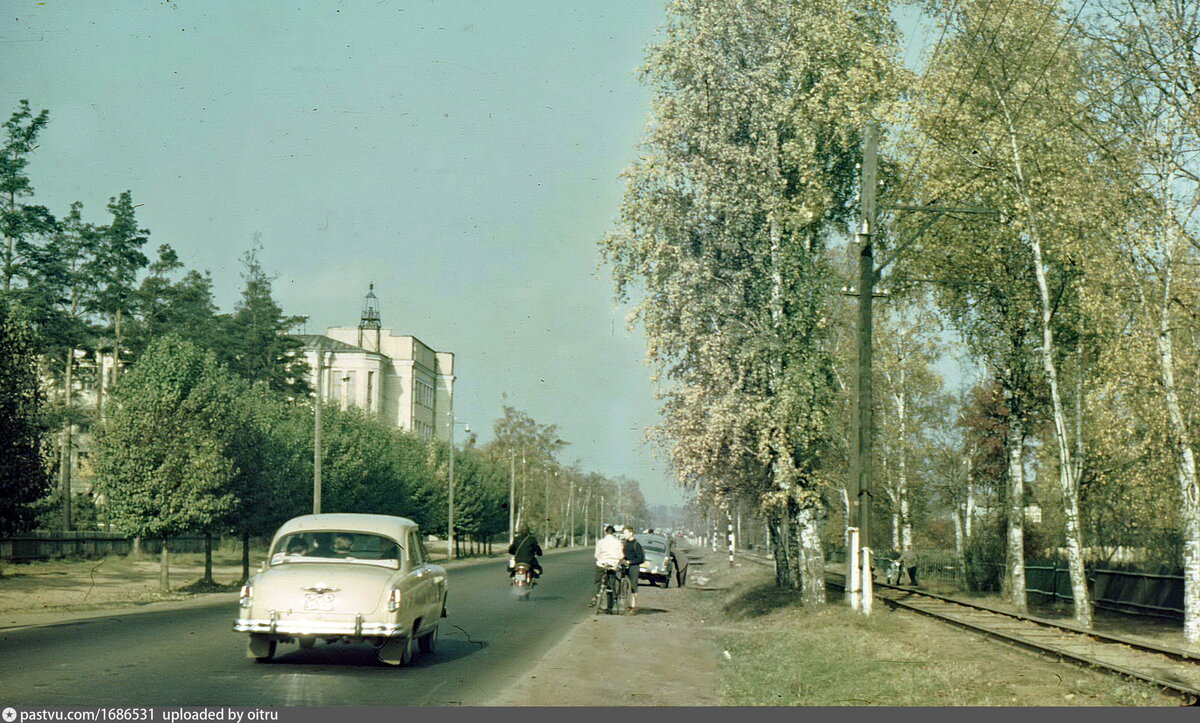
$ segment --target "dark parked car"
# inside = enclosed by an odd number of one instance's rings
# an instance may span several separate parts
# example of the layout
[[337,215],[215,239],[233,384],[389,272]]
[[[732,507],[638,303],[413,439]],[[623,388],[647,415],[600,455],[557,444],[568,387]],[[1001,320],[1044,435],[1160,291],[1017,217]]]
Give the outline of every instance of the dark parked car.
[[643,548],[646,560],[640,567],[639,579],[645,579],[663,587],[669,587],[672,577],[676,575],[679,570],[679,564],[672,541],[666,536],[653,533],[640,533],[635,536]]

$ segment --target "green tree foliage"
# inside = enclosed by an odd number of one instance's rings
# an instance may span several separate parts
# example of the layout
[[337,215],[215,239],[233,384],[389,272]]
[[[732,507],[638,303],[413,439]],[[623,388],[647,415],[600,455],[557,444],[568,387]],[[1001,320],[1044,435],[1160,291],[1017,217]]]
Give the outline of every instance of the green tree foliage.
[[343,410],[331,405],[324,410],[322,437],[324,456],[322,471],[322,512],[370,512],[418,518],[419,523],[428,527],[428,521],[420,519],[423,515],[415,515],[409,492],[432,477],[428,462],[427,443],[392,427],[377,416],[354,407]]
[[302,317],[287,316],[272,295],[272,279],[262,268],[258,255],[261,246],[256,245],[242,257],[244,286],[241,298],[231,315],[225,318],[222,341],[219,351],[222,359],[234,372],[251,381],[266,383],[271,389],[297,397],[309,393],[307,364],[301,352],[302,342],[287,333],[300,321]]
[[53,230],[55,223],[53,215],[43,206],[25,203],[34,193],[32,184],[26,173],[30,155],[37,146],[37,138],[50,120],[47,109],[34,114],[28,101],[23,99],[4,125],[3,147],[0,151],[0,231],[4,245],[0,249],[0,276],[3,286],[0,292],[7,296],[23,282],[27,282],[31,274],[31,256],[37,247],[34,239]]
[[238,474],[235,449],[245,425],[240,399],[247,390],[218,365],[213,355],[175,337],[166,337],[153,343],[114,394],[112,412],[95,436],[96,490],[105,497],[113,528],[130,535],[162,538],[190,531],[211,530],[226,520],[239,501],[233,483]]
[[107,209],[111,216],[110,222],[100,230],[99,242],[92,260],[90,271],[96,289],[92,310],[105,319],[114,341],[114,351],[117,362],[116,371],[120,373],[124,346],[125,322],[135,308],[137,275],[150,262],[141,249],[148,240],[149,230],[138,227],[131,191],[126,191],[110,199]]
[[[999,13],[985,0],[968,0],[943,9],[940,16],[948,33],[939,55],[930,65],[923,80],[916,123],[936,149],[917,159],[924,163],[920,179],[910,179],[922,204],[982,207],[999,211],[1001,222],[949,218],[921,249],[932,251],[915,259],[963,286],[944,294],[964,336],[987,348],[1000,341],[993,363],[1007,385],[1015,414],[1036,395],[1024,392],[1036,385],[1047,403],[1063,510],[1064,538],[1079,623],[1089,625],[1091,612],[1082,558],[1078,483],[1082,461],[1068,417],[1067,392],[1086,384],[1081,330],[1089,327],[1079,292],[1090,268],[1112,263],[1113,229],[1095,208],[1110,203],[1118,186],[1104,180],[1114,169],[1106,158],[1090,153],[1086,138],[1090,121],[1083,104],[1087,89],[1085,63],[1074,20],[1058,2],[1015,0]],[[1021,434],[1013,434],[1010,480],[1017,491]],[[1010,539],[1010,574],[1018,576],[1019,561],[1011,556],[1022,544]],[[1019,510],[1013,507],[1010,531],[1017,529]],[[991,284],[1003,285],[997,291],[980,291]],[[1022,433],[1020,423],[1009,428]]]
[[37,380],[36,363],[29,324],[21,319],[4,299],[0,299],[0,431],[0,505],[0,537],[28,530],[35,519],[30,505],[47,493],[49,488],[45,451],[46,428],[43,420],[44,395]]
[[136,359],[152,340],[171,333],[205,349],[216,350],[220,344],[220,330],[217,309],[212,293],[212,280],[210,274],[188,269],[178,280],[172,280],[172,275],[184,268],[174,249],[166,244],[159,246],[158,256],[150,265],[135,295],[136,321],[129,330],[128,347]]
[[664,40],[652,49],[642,75],[653,90],[653,117],[638,159],[628,171],[620,226],[604,243],[604,256],[613,266],[618,299],[636,289],[642,296],[634,321],[644,326],[664,405],[662,431],[680,480],[716,502],[740,495],[756,500],[771,513],[786,544],[777,545],[782,582],[803,587],[807,601],[824,599],[823,557],[816,531],[821,514],[822,456],[829,449],[832,369],[824,322],[831,275],[823,261],[829,234],[844,229],[853,212],[862,123],[886,113],[904,81],[895,62],[897,37],[884,2],[703,2],[685,0],[671,4]]

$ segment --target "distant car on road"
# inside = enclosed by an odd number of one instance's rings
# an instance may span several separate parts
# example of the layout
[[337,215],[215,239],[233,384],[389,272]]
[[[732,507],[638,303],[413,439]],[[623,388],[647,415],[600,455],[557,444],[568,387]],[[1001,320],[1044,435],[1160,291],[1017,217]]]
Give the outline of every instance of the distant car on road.
[[312,647],[318,640],[372,643],[381,662],[393,665],[408,665],[414,654],[414,645],[424,652],[434,651],[441,617],[446,615],[447,576],[444,568],[430,563],[417,524],[407,518],[367,514],[322,514],[300,516],[285,523],[274,535],[266,564],[242,587],[239,616],[232,629],[249,634],[247,656],[264,663],[274,658],[278,643],[298,643],[301,649]]
[[642,546],[645,556],[645,562],[640,566],[639,579],[646,579],[665,588],[669,586],[678,564],[671,539],[663,535],[654,533],[639,533],[634,536]]

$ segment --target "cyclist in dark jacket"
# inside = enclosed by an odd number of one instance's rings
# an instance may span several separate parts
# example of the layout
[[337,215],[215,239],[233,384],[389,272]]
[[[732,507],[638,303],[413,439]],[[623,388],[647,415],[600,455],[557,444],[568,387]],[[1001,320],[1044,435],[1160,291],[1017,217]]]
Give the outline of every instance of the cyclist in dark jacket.
[[628,565],[627,572],[630,581],[631,597],[629,613],[636,614],[637,603],[636,599],[640,569],[640,565],[645,561],[644,550],[634,535],[632,528],[626,527],[623,532],[623,552],[625,561]]
[[508,548],[508,552],[512,557],[508,571],[511,577],[514,573],[516,563],[526,563],[530,565],[535,578],[540,577],[543,570],[536,557],[544,555],[535,536],[530,533],[527,526],[523,524],[517,530],[513,541]]

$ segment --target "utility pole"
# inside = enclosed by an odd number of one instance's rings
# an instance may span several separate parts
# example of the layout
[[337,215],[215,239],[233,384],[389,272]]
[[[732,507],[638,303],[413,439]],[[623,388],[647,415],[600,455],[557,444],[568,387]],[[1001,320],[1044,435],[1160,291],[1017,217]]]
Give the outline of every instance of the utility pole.
[[322,478],[322,445],[321,441],[324,367],[322,341],[318,341],[316,351],[316,393],[314,409],[314,441],[313,464],[313,514],[321,514]]
[[575,513],[573,505],[573,499],[575,484],[572,480],[570,483],[567,506],[568,510],[569,525],[568,530],[569,540],[568,547],[575,547],[575,529],[574,527]]
[[861,223],[857,241],[859,257],[858,316],[855,398],[853,407],[851,451],[851,485],[856,507],[860,543],[865,549],[870,547],[869,525],[873,494],[873,426],[872,407],[873,401],[872,378],[872,306],[875,282],[878,277],[874,262],[873,237],[875,233],[875,195],[878,140],[878,124],[868,121],[864,131],[861,185]]
[[515,516],[515,450],[510,450],[510,485],[509,508],[509,537],[511,545],[515,538],[515,529],[514,524]]
[[449,459],[448,482],[448,525],[447,529],[448,553],[447,559],[451,560],[455,559],[454,514],[455,462],[454,429],[455,425],[452,404],[451,400],[449,434]]

